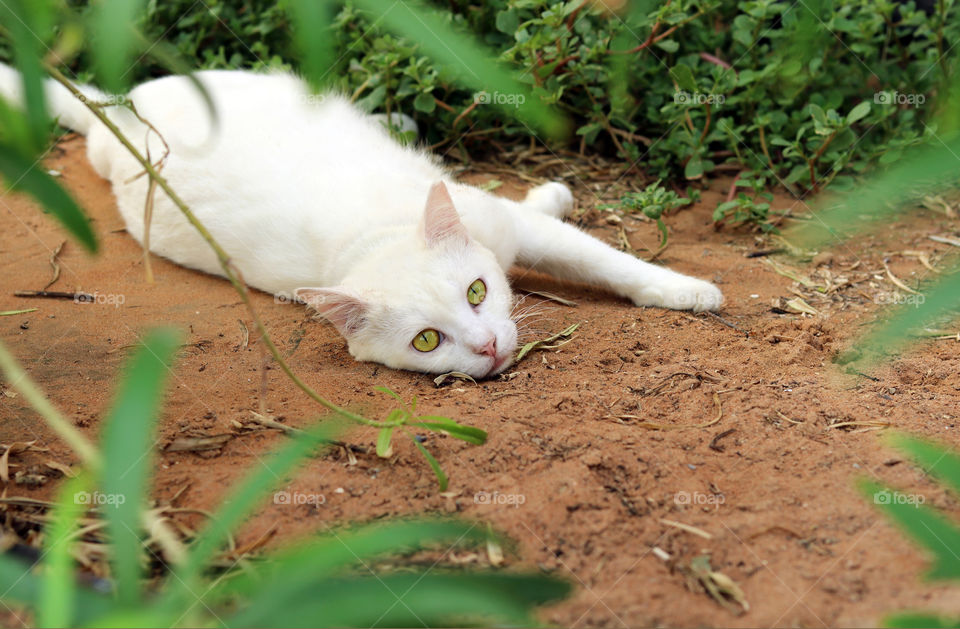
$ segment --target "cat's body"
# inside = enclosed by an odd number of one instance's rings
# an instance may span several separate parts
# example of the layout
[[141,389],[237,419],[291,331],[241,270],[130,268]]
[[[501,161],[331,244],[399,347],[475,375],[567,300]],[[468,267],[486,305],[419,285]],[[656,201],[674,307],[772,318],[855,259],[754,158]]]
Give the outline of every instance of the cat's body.
[[[162,78],[137,87],[128,94],[140,116],[154,126],[170,149],[161,172],[228,253],[248,284],[271,293],[299,297],[317,309],[343,333],[355,358],[407,369],[432,372],[461,371],[481,378],[507,367],[516,345],[516,326],[510,318],[512,299],[504,272],[515,263],[569,279],[600,285],[639,304],[698,310],[719,307],[723,297],[712,284],[645,263],[613,249],[560,220],[574,206],[571,192],[560,183],[536,187],[523,202],[514,202],[454,181],[429,154],[395,143],[377,120],[359,111],[338,95],[315,96],[294,76],[210,70],[197,74],[215,102],[218,117],[215,127],[198,91],[183,77]],[[110,180],[129,233],[142,242],[146,179],[140,166],[83,105],[57,84],[46,87],[51,110],[62,124],[88,136],[88,156],[99,174]],[[150,250],[184,266],[222,275],[216,257],[165,194],[157,190],[150,231]],[[138,147],[156,161],[165,153],[165,144],[126,108],[112,107],[108,115]],[[17,99],[19,77],[12,69],[0,65],[0,94]],[[88,98],[105,102],[106,96],[84,86]],[[425,342],[421,332],[437,332]]]

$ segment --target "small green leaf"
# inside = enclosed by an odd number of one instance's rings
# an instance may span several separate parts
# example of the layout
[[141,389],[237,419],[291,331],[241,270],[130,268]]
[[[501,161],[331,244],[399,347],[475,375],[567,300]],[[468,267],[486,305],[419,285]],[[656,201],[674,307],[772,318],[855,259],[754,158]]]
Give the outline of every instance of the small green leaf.
[[414,443],[426,459],[433,470],[437,478],[441,492],[446,491],[448,484],[448,478],[433,455],[421,444],[419,440],[412,436],[412,439]]
[[868,115],[871,109],[871,103],[865,100],[854,107],[849,113],[846,120],[847,124],[852,124]]
[[659,245],[661,249],[667,245],[668,239],[668,232],[667,227],[662,218],[656,218],[656,224],[661,236],[661,241]]
[[429,114],[433,112],[436,108],[436,101],[434,96],[429,93],[421,92],[423,93],[418,94],[414,100],[414,107],[417,111]]
[[704,164],[700,157],[695,155],[690,158],[685,166],[684,173],[685,178],[689,180],[701,178],[704,173]]
[[680,63],[669,70],[671,76],[677,84],[679,89],[691,92],[696,92],[698,88],[691,68],[685,64]]
[[408,426],[420,426],[432,431],[447,433],[454,437],[476,445],[481,445],[485,443],[487,438],[487,433],[481,429],[470,426],[465,426],[454,423],[450,424],[425,421],[408,422]]
[[380,429],[376,445],[376,452],[379,457],[384,458],[389,458],[393,454],[392,443],[392,435],[395,429],[394,425]]
[[515,9],[504,10],[499,11],[496,16],[496,28],[501,32],[513,36],[519,28],[519,17]]
[[13,189],[29,193],[65,227],[70,234],[74,237],[90,252],[97,252],[97,242],[89,221],[69,194],[51,177],[43,171],[39,165],[24,158],[15,150],[8,146],[0,144],[0,173]]
[[375,390],[388,395],[403,404],[405,403],[402,397],[391,389],[385,386],[375,386],[374,389]]

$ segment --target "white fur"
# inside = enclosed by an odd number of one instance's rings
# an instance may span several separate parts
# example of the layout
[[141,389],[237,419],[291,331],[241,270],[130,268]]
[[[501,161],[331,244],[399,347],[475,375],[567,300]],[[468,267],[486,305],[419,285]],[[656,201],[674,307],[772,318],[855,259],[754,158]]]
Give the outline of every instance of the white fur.
[[[642,261],[606,245],[561,220],[573,208],[573,196],[565,185],[553,182],[533,189],[522,203],[511,201],[453,181],[433,157],[393,141],[378,120],[361,112],[339,95],[313,96],[293,75],[207,70],[197,75],[213,98],[219,118],[215,127],[197,90],[183,77],[167,77],[142,84],[127,95],[141,116],[153,124],[171,149],[162,173],[233,259],[248,285],[288,297],[305,287],[324,287],[299,293],[344,332],[353,357],[398,368],[437,373],[459,370],[476,377],[490,376],[508,366],[517,342],[516,324],[510,318],[513,301],[504,271],[516,263],[567,279],[594,283],[632,300],[637,305],[699,310],[718,308],[723,296],[714,285]],[[51,82],[47,88],[51,111],[65,124],[88,136],[88,156],[98,173],[110,180],[129,233],[141,241],[147,180],[137,162],[63,87]],[[182,265],[221,275],[215,256],[162,191],[157,190],[150,233],[151,250]],[[444,181],[469,238],[442,238],[432,243],[425,237],[424,208],[431,186]],[[164,143],[126,108],[112,107],[108,114],[124,133],[155,161],[164,154]],[[410,342],[425,327],[440,330],[446,339],[432,352],[418,352]],[[19,76],[0,64],[0,95],[17,100]],[[487,284],[487,299],[477,308],[466,302],[467,287],[479,277]],[[86,86],[83,93],[98,101],[107,97]],[[495,339],[496,355],[480,351]]]

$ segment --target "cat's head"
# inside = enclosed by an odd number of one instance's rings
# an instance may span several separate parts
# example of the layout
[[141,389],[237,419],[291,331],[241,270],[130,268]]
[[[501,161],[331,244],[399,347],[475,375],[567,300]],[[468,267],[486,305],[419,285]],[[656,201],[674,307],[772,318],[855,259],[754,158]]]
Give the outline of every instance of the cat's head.
[[415,235],[391,249],[367,260],[354,270],[341,286],[297,289],[296,295],[334,325],[347,340],[350,352],[358,360],[380,362],[390,367],[430,373],[462,372],[476,378],[495,375],[511,364],[517,341],[517,325],[511,318],[513,299],[506,276],[492,252],[471,238],[462,223],[444,184],[439,182],[431,188],[421,223]]

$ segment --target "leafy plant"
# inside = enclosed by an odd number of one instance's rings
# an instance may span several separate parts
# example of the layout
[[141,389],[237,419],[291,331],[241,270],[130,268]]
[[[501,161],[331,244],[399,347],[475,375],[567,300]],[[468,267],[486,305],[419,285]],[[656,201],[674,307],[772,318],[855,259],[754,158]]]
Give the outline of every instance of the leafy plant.
[[401,407],[393,410],[382,423],[378,436],[376,447],[377,456],[388,459],[392,454],[392,438],[397,427],[405,432],[430,465],[438,480],[441,491],[446,491],[448,484],[447,476],[431,453],[423,445],[423,438],[410,432],[409,427],[419,427],[433,432],[444,433],[472,444],[481,445],[486,442],[487,432],[471,426],[464,426],[449,418],[435,415],[423,416],[415,415],[417,399],[415,395],[407,405],[397,393],[386,387],[376,387],[376,389],[389,395],[400,403]]
[[[818,199],[812,206],[816,218],[786,233],[790,239],[807,248],[833,243],[891,220],[895,215],[906,212],[912,203],[926,195],[949,189],[956,189],[960,183],[960,165],[957,160],[960,149],[960,110],[955,106],[960,93],[960,73],[954,73],[941,89],[937,115],[928,127],[930,138],[898,155],[898,159],[871,173],[862,184],[851,191]],[[839,361],[859,360],[870,361],[881,355],[890,355],[901,351],[911,339],[910,332],[930,325],[940,319],[955,319],[960,309],[960,268],[954,261],[953,268],[943,273],[924,289],[924,299],[912,305],[899,307],[858,341],[856,350],[838,356]]]
[[[960,35],[954,0],[943,0],[930,15],[907,2],[880,0],[865,11],[859,0],[791,4],[775,0],[674,0],[670,2],[631,0],[623,14],[613,17],[599,3],[510,0],[433,2],[448,13],[433,13],[423,24],[444,37],[472,33],[495,52],[503,69],[515,71],[522,85],[498,83],[473,67],[475,47],[465,47],[458,65],[406,11],[425,11],[425,5],[407,2],[394,9],[380,3],[350,0],[332,4],[332,23],[316,18],[311,33],[328,32],[331,43],[334,68],[324,79],[370,110],[407,113],[419,119],[430,143],[467,152],[495,148],[510,139],[526,139],[532,130],[561,128],[534,124],[522,116],[532,103],[542,103],[572,119],[577,133],[555,140],[642,163],[655,176],[700,179],[725,162],[758,172],[800,194],[829,187],[848,188],[871,165],[896,163],[909,148],[931,137],[931,105],[951,67],[945,53]],[[297,55],[292,54],[285,33],[296,13],[268,0],[149,1],[142,23],[149,40],[165,36],[185,57],[198,59],[203,67],[298,67]],[[141,80],[164,70],[155,62],[140,64],[129,76]],[[310,66],[298,65],[310,77]],[[78,67],[89,67],[82,56]]]
[[[24,605],[34,613],[38,626],[278,626],[380,626],[486,624],[530,624],[534,607],[564,597],[570,589],[567,583],[545,576],[489,572],[454,572],[416,568],[399,571],[374,571],[368,565],[379,558],[439,547],[446,551],[460,544],[485,541],[486,531],[472,523],[437,519],[403,520],[336,530],[238,569],[212,576],[211,565],[233,530],[252,514],[264,497],[306,458],[330,441],[340,427],[325,421],[302,433],[248,475],[230,495],[186,551],[164,553],[164,561],[171,564],[169,574],[148,585],[144,578],[144,523],[153,437],[167,373],[179,344],[178,335],[168,330],[149,333],[127,363],[117,397],[103,425],[103,451],[80,448],[87,469],[62,486],[45,538],[41,571],[0,553],[0,599],[6,605]],[[79,584],[71,554],[88,505],[98,503],[107,523],[113,592],[96,592]],[[31,399],[29,379],[13,378],[16,365],[0,345],[0,363],[8,379]],[[151,537],[161,538],[162,523],[151,523]],[[180,544],[167,538],[166,549]]]
[[741,224],[746,223],[755,225],[765,232],[777,231],[775,227],[769,220],[770,208],[770,203],[773,199],[773,195],[767,191],[767,179],[763,176],[757,176],[749,172],[744,172],[734,182],[733,191],[737,188],[750,188],[750,194],[739,192],[735,199],[730,200],[720,203],[713,213],[713,219],[715,223],[727,222],[734,224]]
[[[883,484],[862,478],[858,484],[861,492],[905,533],[933,557],[933,566],[926,576],[930,580],[960,580],[960,563],[956,551],[960,546],[960,526],[941,515],[935,508],[923,505],[922,496],[904,494]],[[904,434],[894,434],[890,439],[891,444],[909,457],[928,474],[947,486],[956,496],[960,497],[960,456],[943,446]],[[920,613],[901,613],[886,619],[886,625],[893,627],[956,627],[960,622],[960,609],[955,618],[945,618],[934,614]]]
[[663,219],[663,215],[677,208],[688,205],[692,202],[691,198],[680,197],[675,191],[667,189],[660,185],[661,181],[659,179],[639,192],[630,192],[622,196],[619,204],[603,206],[609,209],[618,209],[629,214],[640,212],[645,216],[655,221],[661,236],[660,249],[664,248],[668,243],[668,229]]

